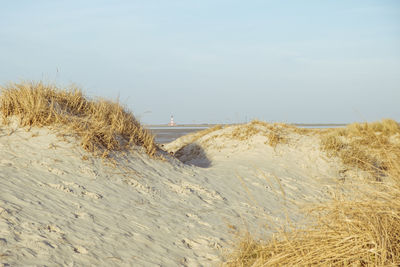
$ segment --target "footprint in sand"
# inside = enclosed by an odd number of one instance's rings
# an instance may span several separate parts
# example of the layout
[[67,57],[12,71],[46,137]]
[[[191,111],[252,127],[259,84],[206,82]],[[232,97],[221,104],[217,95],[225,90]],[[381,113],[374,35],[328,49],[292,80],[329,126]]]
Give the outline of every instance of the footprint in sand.
[[99,194],[87,191],[83,191],[80,193],[84,196],[86,196],[93,199],[99,199],[103,198],[103,196]]
[[218,200],[221,201],[226,201],[227,199],[221,195],[218,191],[210,190],[206,188],[199,185],[186,182],[182,182],[180,185],[168,182],[165,183],[174,191],[179,194],[190,195],[192,194],[195,195],[203,201],[210,205],[214,203],[214,201]]
[[73,189],[66,186],[62,184],[57,184],[47,183],[49,184],[45,184],[52,188],[57,189],[64,192],[69,193],[74,193]]
[[93,199],[99,199],[103,198],[103,196],[99,194],[92,192],[89,191],[83,186],[73,182],[63,182],[64,184],[69,186],[74,187],[78,190],[77,191],[79,190],[82,196],[86,196]]
[[84,175],[94,178],[98,176],[98,172],[95,170],[94,170],[87,166],[82,165],[82,166],[79,167],[79,171]]
[[67,193],[71,193],[77,196],[88,197],[92,199],[100,199],[104,197],[100,194],[88,191],[85,187],[76,183],[72,182],[68,182],[62,181],[62,184],[50,184],[52,183],[45,184],[52,188],[54,188]]
[[44,229],[50,232],[59,233],[63,233],[59,227],[55,225],[47,225],[42,229]]
[[60,176],[66,174],[66,172],[62,170],[56,168],[48,167],[48,171],[55,174]]

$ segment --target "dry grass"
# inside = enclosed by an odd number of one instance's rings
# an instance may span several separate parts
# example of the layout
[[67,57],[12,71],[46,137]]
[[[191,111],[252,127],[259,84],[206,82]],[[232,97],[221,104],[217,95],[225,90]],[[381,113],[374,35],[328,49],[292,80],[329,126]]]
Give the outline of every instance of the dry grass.
[[[279,144],[285,144],[289,142],[289,135],[292,133],[300,133],[308,132],[308,130],[304,131],[294,126],[281,123],[270,123],[254,120],[252,122],[245,124],[231,125],[224,128],[220,125],[182,137],[179,145],[168,150],[180,159],[188,153],[202,154],[204,153],[203,149],[212,147],[212,148],[220,150],[226,147],[225,140],[233,140],[242,142],[247,141],[256,136],[263,136],[267,138],[264,144],[268,144],[274,148]],[[214,142],[221,137],[221,142]],[[187,149],[187,147],[191,147],[191,149]],[[199,142],[198,145],[194,143]]]
[[381,122],[368,124],[354,124],[344,128],[325,131],[321,134],[322,141],[332,156],[339,156],[347,165],[373,171],[370,173],[376,176],[386,175],[390,184],[376,183],[366,192],[359,191],[353,192],[351,200],[348,196],[342,196],[326,203],[320,204],[309,211],[310,218],[316,223],[307,226],[303,229],[292,228],[288,231],[279,231],[268,240],[257,240],[248,234],[239,242],[233,253],[229,255],[224,265],[229,266],[400,266],[400,164],[398,150],[399,127],[397,123],[391,120],[385,120]]
[[287,136],[289,130],[293,131],[296,127],[281,123],[271,123],[263,122],[258,120],[254,120],[249,123],[241,125],[236,126],[230,134],[224,136],[233,139],[243,141],[248,140],[256,135],[262,135],[268,138],[268,144],[273,147],[275,147],[279,144],[284,144],[288,142],[288,138]]
[[190,141],[190,143],[192,143],[196,142],[196,141],[204,136],[216,131],[223,129],[224,128],[220,125],[216,125],[216,126],[197,132],[194,134]]
[[[269,123],[253,120],[251,123],[227,126],[224,128],[220,125],[191,134],[183,137],[180,147],[174,150],[181,150],[185,147],[190,145],[202,138],[201,143],[201,147],[208,147],[217,145],[212,141],[218,138],[223,138],[240,141],[242,142],[250,139],[257,135],[264,136],[268,139],[265,143],[275,148],[279,144],[283,144],[288,143],[289,139],[288,134],[294,132],[298,133],[303,131],[296,127],[281,123]],[[223,148],[223,145],[217,148]]]
[[311,214],[318,223],[303,230],[293,229],[288,232],[279,232],[267,241],[256,240],[248,235],[240,242],[234,253],[230,256],[230,260],[225,263],[226,266],[395,266],[400,264],[400,191],[391,189],[389,193],[381,193],[373,198],[369,197],[355,201],[336,200],[320,206],[314,209]]
[[[185,148],[194,144],[200,139],[205,136],[222,129],[224,128],[220,125],[216,125],[216,126],[190,134],[184,136],[180,138],[181,142],[178,146],[171,150],[169,150],[170,153],[174,153],[175,156],[179,158],[183,155]],[[210,141],[210,137],[209,139],[206,141]]]
[[126,110],[118,103],[100,99],[98,100],[88,100],[78,88],[71,88],[67,90],[60,89],[53,85],[45,84],[41,82],[30,82],[28,83],[11,84],[1,88],[0,103],[0,110],[2,115],[3,123],[8,123],[10,117],[18,117],[20,126],[54,127],[61,130],[61,132],[67,135],[71,134],[79,137],[82,147],[86,150],[98,155],[105,157],[111,152],[125,150],[135,145],[144,147],[149,155],[153,156],[156,151],[156,146],[154,142],[154,136],[147,130],[143,128],[133,115],[132,113]]
[[364,170],[372,173],[378,177],[383,174],[389,172],[396,171],[397,168],[393,168],[392,163],[400,161],[400,125],[395,121],[387,119],[380,122],[370,123],[355,123],[343,128],[331,129],[321,132],[321,140],[322,148],[327,151],[330,156],[335,156],[341,158],[344,164]]

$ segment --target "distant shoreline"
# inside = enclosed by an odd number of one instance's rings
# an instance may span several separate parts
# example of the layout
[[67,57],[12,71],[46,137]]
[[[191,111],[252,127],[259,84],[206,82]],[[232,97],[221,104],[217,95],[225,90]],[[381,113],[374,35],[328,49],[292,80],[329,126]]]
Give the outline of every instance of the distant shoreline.
[[[147,128],[162,127],[191,127],[195,128],[202,127],[200,128],[208,127],[213,127],[219,125],[227,126],[231,125],[235,125],[242,124],[242,123],[222,124],[209,124],[205,123],[203,124],[178,124],[174,126],[170,126],[167,124],[153,124],[143,125]],[[301,127],[316,127],[314,128],[323,127],[343,127],[347,125],[348,124],[340,123],[288,123],[288,125],[291,125]]]
[[[182,136],[199,131],[209,128],[211,128],[217,125],[228,126],[234,125],[238,125],[241,123],[231,124],[209,124],[203,123],[205,124],[178,124],[174,126],[170,126],[167,124],[155,124],[143,125],[148,129],[155,135],[155,141],[160,144],[163,144],[171,142],[176,139]],[[302,128],[316,128],[314,129],[323,128],[333,128],[346,126],[347,124],[332,123],[328,124],[327,123],[323,124],[323,123],[318,124],[304,123],[294,123],[288,124]]]

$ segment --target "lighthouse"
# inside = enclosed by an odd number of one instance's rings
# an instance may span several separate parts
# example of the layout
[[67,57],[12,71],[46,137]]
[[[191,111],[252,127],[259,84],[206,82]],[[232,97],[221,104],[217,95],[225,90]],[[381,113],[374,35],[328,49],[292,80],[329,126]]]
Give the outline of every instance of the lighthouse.
[[169,122],[168,126],[176,126],[176,122],[175,124],[174,119],[172,115],[171,114],[170,123]]

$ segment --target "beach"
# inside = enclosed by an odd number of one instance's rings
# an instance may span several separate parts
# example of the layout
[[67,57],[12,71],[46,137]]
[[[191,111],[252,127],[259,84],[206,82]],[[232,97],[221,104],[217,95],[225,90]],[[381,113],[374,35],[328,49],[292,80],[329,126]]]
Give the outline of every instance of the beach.
[[[236,266],[289,265],[296,265],[304,260],[311,265],[368,261],[382,265],[397,263],[398,241],[396,237],[400,233],[397,177],[400,170],[396,159],[400,158],[400,125],[393,120],[371,123],[357,123],[340,128],[302,128],[282,123],[271,123],[255,120],[243,124],[147,128],[142,126],[133,114],[115,102],[86,99],[81,91],[63,91],[52,85],[27,83],[4,89],[0,99],[2,118],[0,127],[0,263],[4,266],[212,266],[217,265]],[[331,253],[328,258],[318,252],[321,243]],[[305,210],[308,206],[318,213],[312,217]],[[357,254],[346,248],[355,246]]]
[[1,39],[0,68],[0,267],[91,266],[176,267],[208,267],[345,266],[376,267],[400,266],[400,0],[338,1],[127,1],[47,1],[3,1],[1,7],[0,32]]
[[[33,264],[38,265],[120,265],[207,266],[223,261],[226,252],[234,241],[236,230],[246,229],[266,235],[265,224],[272,220],[276,226],[286,221],[287,217],[294,221],[301,220],[302,215],[292,201],[314,202],[327,198],[331,187],[336,185],[342,164],[323,155],[314,136],[293,135],[291,145],[279,145],[274,148],[264,143],[267,139],[260,134],[245,142],[229,141],[229,138],[218,140],[206,151],[199,148],[186,154],[181,152],[181,161],[165,152],[165,160],[153,160],[138,150],[116,158],[116,165],[101,159],[94,158],[81,149],[73,140],[60,141],[52,130],[34,127],[28,130],[15,126],[1,126],[0,137],[0,182],[1,262],[13,265]],[[172,154],[183,140],[177,140],[164,146]],[[239,126],[224,129],[227,134]]]

